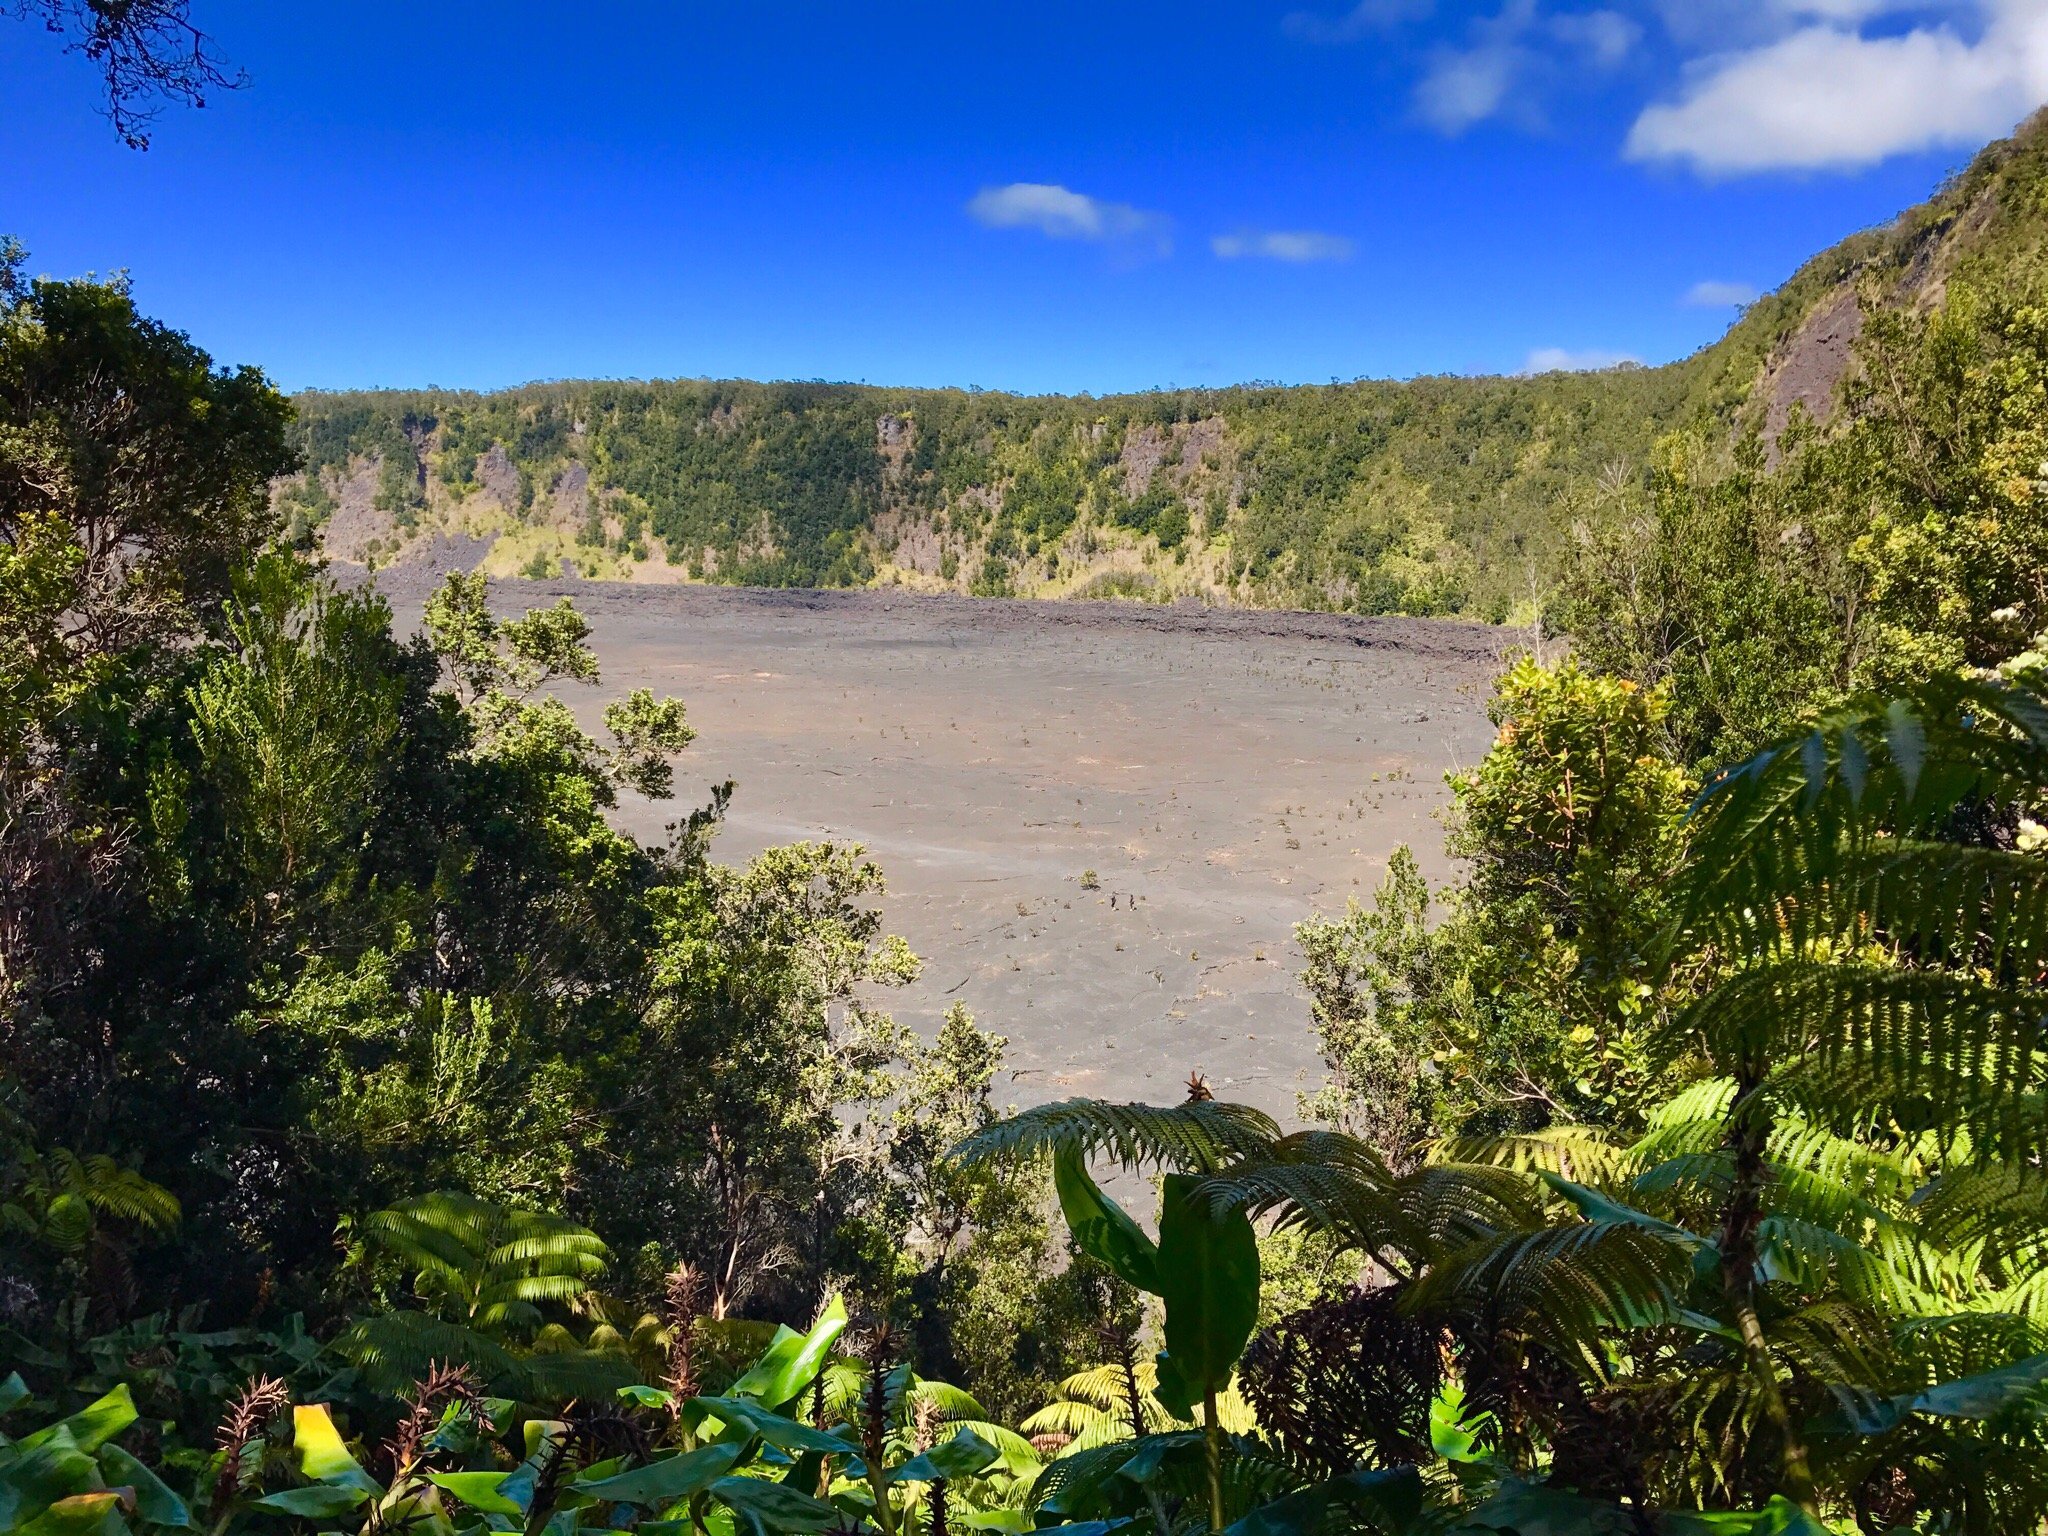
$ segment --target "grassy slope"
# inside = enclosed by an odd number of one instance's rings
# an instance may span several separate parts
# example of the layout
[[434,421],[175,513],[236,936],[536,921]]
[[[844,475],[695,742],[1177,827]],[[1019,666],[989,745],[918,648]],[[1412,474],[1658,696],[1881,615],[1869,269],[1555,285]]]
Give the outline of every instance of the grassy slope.
[[489,568],[505,573],[569,563],[588,576],[802,585],[878,583],[1033,596],[1111,595],[1516,619],[1528,616],[1562,555],[1573,507],[1639,470],[1655,438],[1678,427],[1764,424],[1797,388],[1824,401],[1843,362],[1816,337],[1859,290],[1887,301],[1932,302],[1955,278],[1989,285],[2041,270],[2048,237],[2048,133],[2040,119],[1985,153],[1928,203],[1815,257],[1702,353],[1665,367],[1531,378],[1448,378],[1090,398],[748,382],[556,383],[494,393],[384,392],[301,396],[309,474],[280,492],[303,530],[346,559],[390,560],[418,547],[422,535],[464,531],[496,538]]

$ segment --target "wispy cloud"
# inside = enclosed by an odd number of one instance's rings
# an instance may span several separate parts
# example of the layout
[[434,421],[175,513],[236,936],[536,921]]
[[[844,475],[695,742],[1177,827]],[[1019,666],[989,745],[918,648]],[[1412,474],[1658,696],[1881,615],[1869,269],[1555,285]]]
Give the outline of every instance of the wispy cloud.
[[1171,222],[1164,215],[1080,193],[1061,185],[1020,182],[982,189],[965,207],[969,215],[987,228],[1032,230],[1051,238],[1148,249],[1162,255],[1171,253]]
[[1759,296],[1759,290],[1751,284],[1737,281],[1715,280],[1703,280],[1696,283],[1686,292],[1681,301],[1686,307],[1701,308],[1745,307]]
[[1213,254],[1223,260],[1262,259],[1295,264],[1346,261],[1354,253],[1354,243],[1349,238],[1316,231],[1243,230],[1213,237],[1210,243]]
[[1409,22],[1427,18],[1434,10],[1434,0],[1361,0],[1348,11],[1334,17],[1308,11],[1294,11],[1283,18],[1282,28],[1287,35],[1306,42],[1331,45],[1355,42]]
[[1541,347],[1531,351],[1518,372],[1524,376],[1556,372],[1579,372],[1596,371],[1627,365],[1640,365],[1640,359],[1630,354],[1602,349],[1570,349],[1558,347]]
[[1424,122],[1453,136],[1483,121],[1500,116],[1535,124],[1543,117],[1543,100],[1564,78],[1614,70],[1626,61],[1644,35],[1640,23],[1613,8],[1551,14],[1536,0],[1508,0],[1496,13],[1473,21],[1463,42],[1434,49],[1415,91],[1415,109]]
[[1629,133],[1624,152],[1632,161],[1681,163],[1706,176],[1724,176],[1784,169],[1847,169],[1871,164],[1895,154],[1979,143],[2005,129],[2048,97],[2048,0],[1985,0],[1950,8],[1976,24],[1973,36],[1948,20],[1870,36],[1862,23],[1903,7],[1880,0],[1811,0],[1803,5],[1779,5],[1795,27],[1769,40],[1709,54],[1693,63],[1675,97],[1644,109]]

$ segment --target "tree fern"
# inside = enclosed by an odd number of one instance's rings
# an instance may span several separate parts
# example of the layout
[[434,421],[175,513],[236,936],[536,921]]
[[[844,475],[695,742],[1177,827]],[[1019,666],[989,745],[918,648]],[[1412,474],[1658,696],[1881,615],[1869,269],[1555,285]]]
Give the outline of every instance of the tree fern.
[[363,1319],[343,1340],[343,1348],[380,1390],[397,1391],[441,1361],[471,1365],[495,1390],[531,1401],[560,1402],[576,1397],[603,1396],[637,1377],[628,1343],[606,1322],[597,1349],[577,1340],[548,1309],[604,1311],[591,1285],[606,1267],[607,1251],[596,1235],[561,1216],[488,1202],[460,1193],[436,1192],[366,1215],[355,1226],[364,1263],[392,1262],[408,1273],[418,1308],[400,1307]]

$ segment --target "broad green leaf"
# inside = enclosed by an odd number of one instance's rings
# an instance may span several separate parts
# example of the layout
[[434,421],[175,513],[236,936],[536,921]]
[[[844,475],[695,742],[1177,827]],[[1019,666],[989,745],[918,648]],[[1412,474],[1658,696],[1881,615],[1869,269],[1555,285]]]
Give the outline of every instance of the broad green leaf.
[[1205,1181],[1196,1175],[1170,1174],[1163,1179],[1157,1266],[1157,1292],[1165,1302],[1164,1339],[1179,1379],[1192,1397],[1224,1389],[1256,1323],[1260,1291],[1260,1271],[1256,1234],[1241,1207],[1219,1212],[1195,1193]]
[[1431,1402],[1429,1424],[1432,1447],[1438,1456],[1455,1463],[1483,1462],[1489,1459],[1480,1447],[1480,1436],[1489,1426],[1491,1416],[1481,1413],[1468,1415],[1465,1411],[1465,1396],[1462,1387],[1451,1384],[1444,1387]]
[[1155,1357],[1156,1374],[1155,1395],[1164,1407],[1177,1419],[1191,1420],[1197,1417],[1197,1406],[1202,1394],[1183,1378],[1169,1351],[1161,1350]]
[[1034,1529],[1030,1515],[1024,1510],[999,1508],[985,1512],[965,1513],[951,1518],[951,1522],[966,1529],[998,1532],[1008,1536],[1023,1536]]
[[55,1502],[30,1521],[10,1528],[9,1536],[126,1536],[130,1528],[122,1517],[120,1496],[110,1490],[74,1495]]
[[800,1490],[811,1490],[817,1488],[826,1468],[826,1460],[822,1452],[810,1451],[789,1460],[789,1464],[779,1480]]
[[71,1495],[100,1490],[98,1469],[92,1458],[78,1450],[67,1431],[29,1451],[13,1455],[0,1465],[0,1532],[35,1516],[52,1504]]
[[1174,1433],[1151,1435],[1130,1444],[1135,1448],[1117,1471],[1117,1475],[1129,1481],[1142,1485],[1154,1479],[1169,1456],[1189,1450],[1201,1444],[1203,1438],[1200,1431],[1183,1431]]
[[1569,1491],[1507,1478],[1498,1493],[1468,1515],[1459,1530],[1511,1532],[1516,1536],[1634,1536],[1639,1528],[1632,1513],[1617,1504],[1591,1499]]
[[70,1436],[76,1449],[90,1454],[133,1424],[138,1417],[128,1385],[122,1383],[74,1415],[22,1439],[19,1443],[20,1450],[29,1450],[49,1442],[62,1431]]
[[962,1429],[948,1441],[911,1459],[886,1473],[889,1482],[930,1482],[935,1480],[964,1478],[984,1471],[1001,1458],[995,1448],[971,1430]]
[[354,1488],[367,1493],[382,1495],[383,1489],[348,1451],[324,1404],[294,1406],[294,1441],[300,1473],[315,1482]]
[[2048,1379],[2048,1355],[2042,1355],[1910,1394],[1887,1397],[1840,1387],[1836,1388],[1837,1405],[1829,1421],[1831,1427],[1869,1436],[1887,1433],[1916,1413],[1935,1417],[1977,1420],[1989,1418],[2008,1406],[2039,1393]]
[[617,1389],[616,1395],[620,1400],[641,1408],[656,1409],[668,1408],[673,1400],[673,1395],[661,1389],[639,1384],[630,1384]]
[[566,1421],[555,1419],[527,1419],[523,1426],[523,1438],[528,1462],[534,1462],[544,1450],[567,1433],[568,1427]]
[[1357,1471],[1286,1495],[1256,1509],[1227,1528],[1226,1536],[1312,1536],[1328,1527],[1330,1513],[1341,1509],[1379,1517],[1377,1522],[1398,1530],[1408,1530],[1421,1512],[1423,1491],[1420,1475],[1414,1467],[1401,1467]]
[[732,1471],[744,1448],[742,1443],[730,1442],[701,1447],[606,1478],[573,1483],[576,1492],[607,1503],[627,1503],[654,1509],[691,1496]]
[[12,1412],[30,1400],[32,1395],[17,1371],[0,1380],[0,1415]]
[[253,1507],[309,1519],[331,1519],[350,1513],[362,1505],[370,1495],[360,1487],[335,1484],[317,1484],[267,1495],[251,1501]]
[[193,1523],[185,1502],[142,1462],[120,1446],[110,1444],[102,1447],[98,1458],[102,1475],[110,1486],[133,1488],[135,1495],[135,1512],[145,1524],[185,1529]]
[[2041,1355],[1996,1369],[1926,1389],[1910,1400],[1911,1411],[1942,1417],[1978,1420],[1988,1418],[2010,1404],[2035,1393],[2048,1379],[2048,1355]]
[[1654,1525],[1659,1536],[1835,1536],[1834,1529],[1822,1523],[1781,1496],[1776,1496],[1760,1512],[1674,1512],[1659,1517]]
[[745,1477],[726,1477],[710,1484],[710,1493],[754,1529],[786,1533],[813,1533],[835,1528],[842,1518],[833,1505],[780,1483]]
[[484,1471],[477,1472],[428,1473],[429,1481],[469,1507],[483,1513],[518,1518],[526,1514],[523,1506],[509,1498],[501,1491],[509,1473]]
[[705,1398],[691,1399],[690,1406],[781,1449],[798,1452],[815,1451],[830,1455],[858,1454],[860,1448],[849,1440],[814,1428],[771,1411],[758,1402],[745,1398],[727,1397]]
[[1053,1167],[1055,1187],[1063,1215],[1077,1245],[1134,1287],[1150,1294],[1158,1294],[1158,1248],[1122,1207],[1104,1195],[1087,1172],[1085,1154],[1076,1147],[1064,1146],[1056,1150]]
[[728,1395],[753,1397],[772,1409],[794,1400],[813,1382],[848,1322],[843,1299],[835,1294],[812,1330],[803,1336],[781,1334],[756,1364],[732,1386]]

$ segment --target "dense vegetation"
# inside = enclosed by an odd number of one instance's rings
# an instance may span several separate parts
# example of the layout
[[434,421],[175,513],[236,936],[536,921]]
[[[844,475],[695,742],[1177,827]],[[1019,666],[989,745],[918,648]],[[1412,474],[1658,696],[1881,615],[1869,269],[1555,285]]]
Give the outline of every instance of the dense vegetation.
[[372,560],[397,553],[417,531],[466,527],[507,534],[508,549],[546,551],[538,569],[551,574],[560,557],[593,574],[627,574],[656,549],[696,578],[761,585],[859,585],[887,577],[996,595],[1114,590],[1118,573],[1132,590],[1382,612],[1508,614],[1555,564],[1553,506],[1569,488],[1642,453],[1677,406],[1677,376],[1634,369],[1620,374],[1167,393],[1099,400],[810,384],[678,383],[546,385],[488,395],[392,394],[301,397],[308,475],[284,493],[305,538],[332,519],[339,494],[389,515],[375,548],[348,542],[343,553]]
[[[1729,351],[1666,374],[1074,403],[935,395],[895,407],[829,387],[577,386],[489,400],[325,401],[299,418],[255,370],[224,371],[106,282],[26,281],[18,247],[0,250],[0,1354],[0,1529],[54,1536],[153,1529],[944,1536],[954,1528],[1147,1536],[1377,1533],[2039,1533],[2048,1521],[2048,598],[2048,325],[2027,277],[2043,225],[2032,140],[1984,162],[2019,229],[1997,284],[1957,256],[1936,302],[1901,309],[1874,287],[1835,415],[1705,429],[1672,413],[1755,372]],[[873,910],[882,875],[856,848],[795,844],[733,868],[713,857],[728,785],[647,846],[610,825],[620,792],[665,799],[692,736],[681,701],[633,692],[589,734],[560,697],[599,672],[573,602],[502,618],[483,575],[448,578],[407,640],[380,599],[294,550],[362,462],[396,526],[486,496],[510,511],[581,494],[591,540],[703,542],[723,577],[858,580],[911,510],[973,522],[985,590],[1121,531],[1248,594],[1444,609],[1524,494],[1531,530],[1577,528],[1561,595],[1575,652],[1522,659],[1499,682],[1495,747],[1451,788],[1461,883],[1433,892],[1401,857],[1374,902],[1305,926],[1306,986],[1331,1075],[1294,1132],[1191,1081],[1182,1105],[1065,1102],[1006,1117],[990,1098],[1004,1046],[959,1009],[921,1040],[878,1005],[917,962]],[[1650,468],[1582,487],[1611,431],[1639,433]],[[1105,1163],[1159,1200],[1147,1226],[1096,1183]],[[1858,247],[1864,282],[1926,231]]]
[[966,1353],[1012,1403],[1060,1372],[1032,1310],[1054,1319],[1063,1303],[1038,1282],[1046,1228],[1031,1199],[936,1167],[945,1145],[986,1119],[1003,1045],[959,1013],[935,1041],[915,1041],[872,1002],[918,963],[872,910],[882,873],[854,848],[796,844],[730,869],[710,857],[724,795],[681,816],[664,845],[640,846],[605,821],[621,787],[661,798],[690,735],[680,703],[637,691],[607,710],[604,743],[580,729],[557,692],[598,675],[582,619],[567,603],[499,622],[480,579],[451,581],[429,606],[425,634],[401,640],[382,600],[272,551],[266,482],[290,464],[287,405],[252,372],[216,373],[184,339],[140,319],[115,284],[23,282],[9,259],[0,354],[0,529],[4,908],[0,908],[0,1122],[8,1251],[1,1323],[9,1354],[64,1379],[95,1337],[136,1317],[189,1315],[209,1328],[298,1313],[325,1334],[389,1288],[346,1224],[424,1190],[561,1210],[605,1232],[612,1286],[645,1296],[683,1259],[705,1274],[713,1313],[802,1311],[827,1276],[853,1272],[917,1319],[931,1359]]

